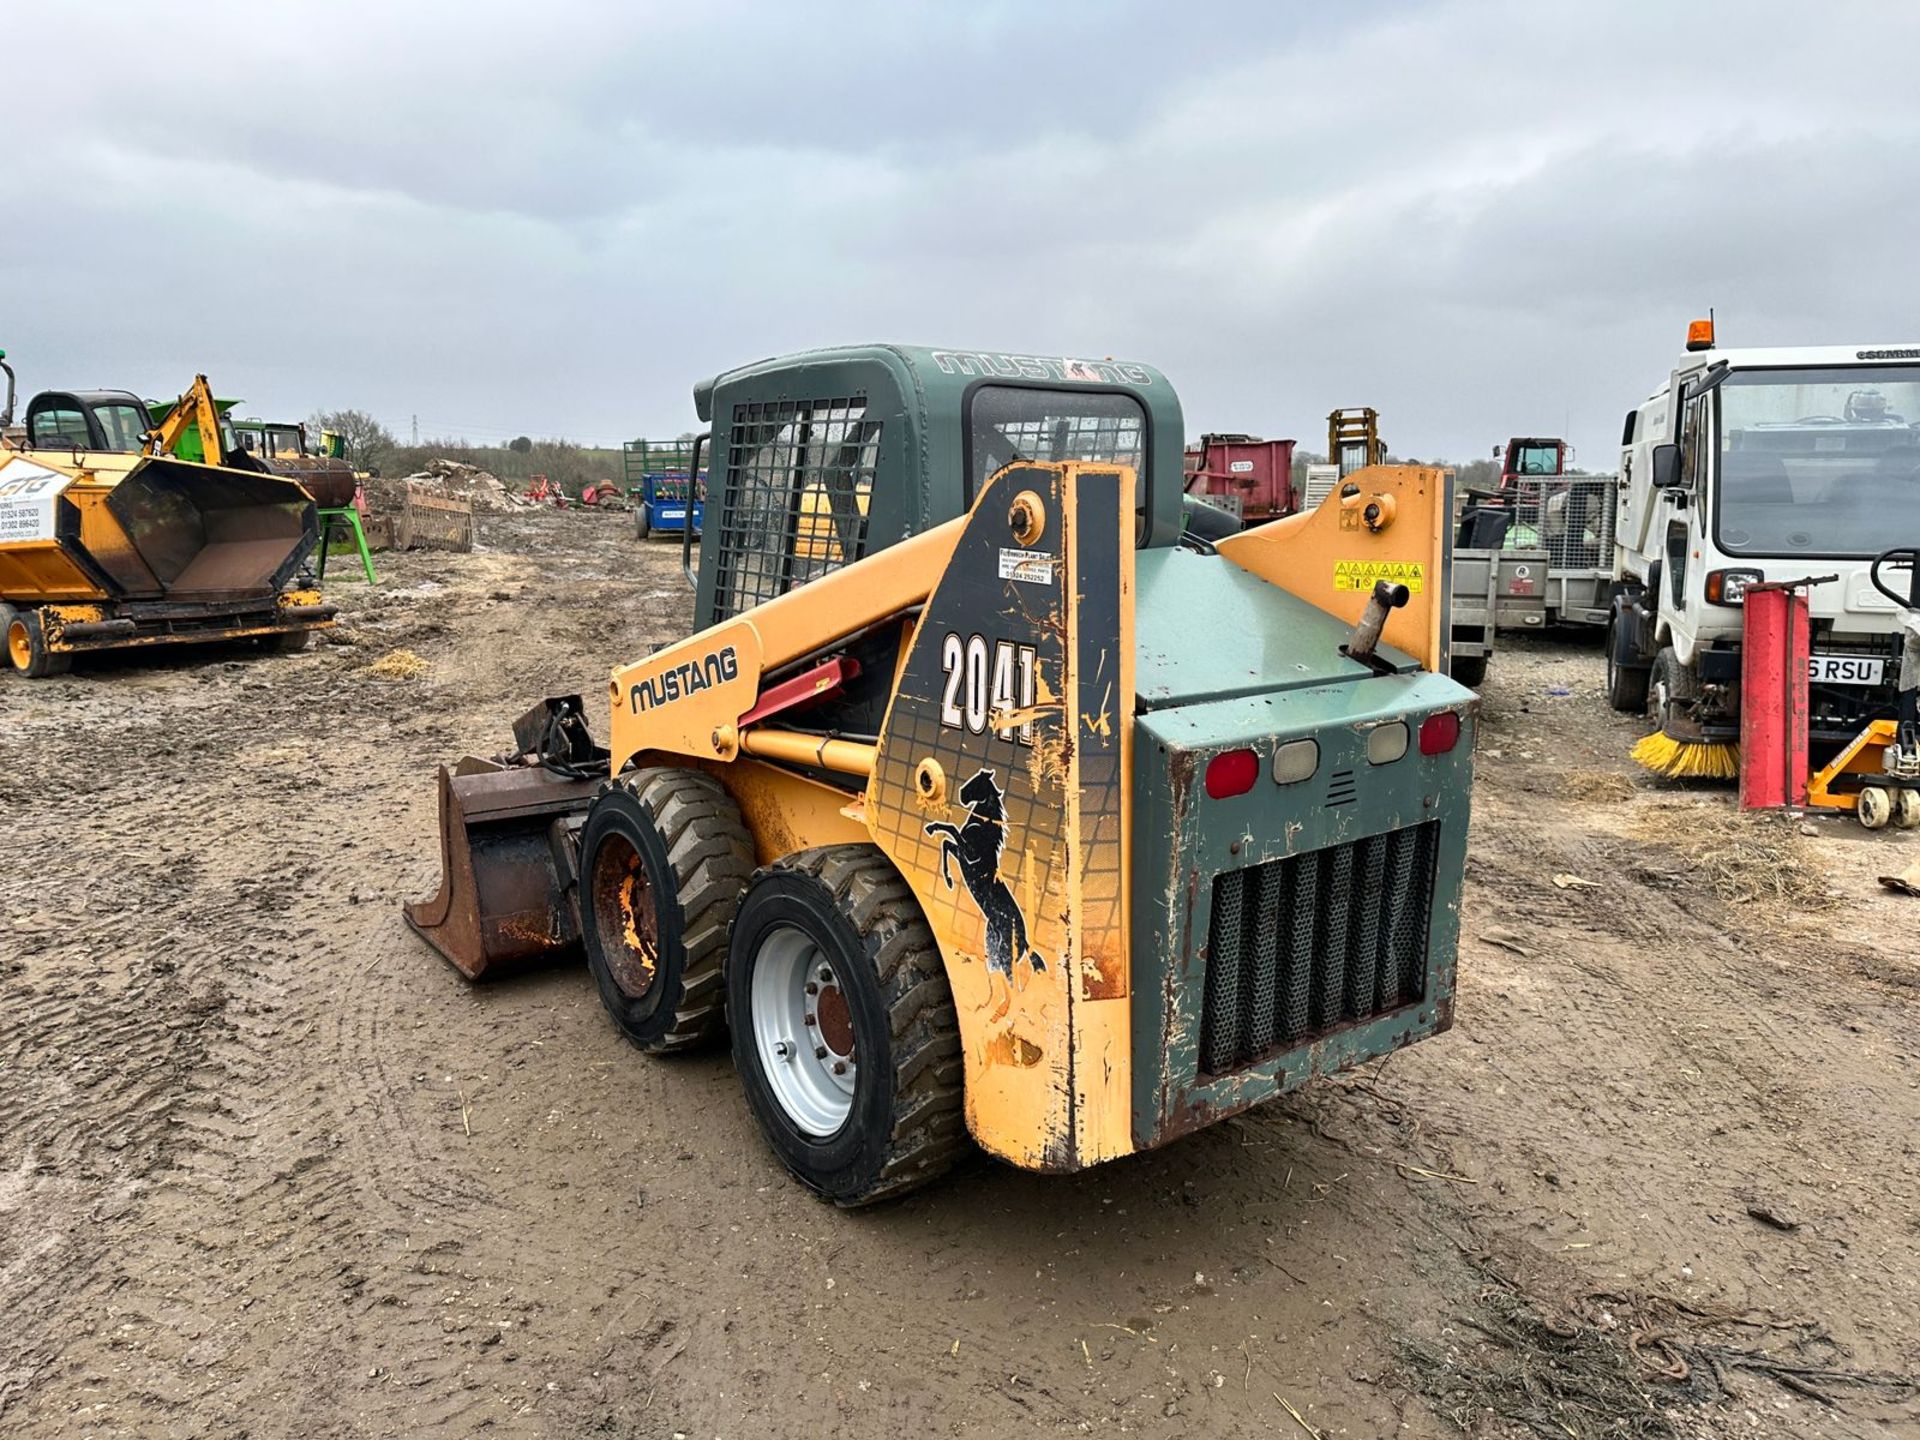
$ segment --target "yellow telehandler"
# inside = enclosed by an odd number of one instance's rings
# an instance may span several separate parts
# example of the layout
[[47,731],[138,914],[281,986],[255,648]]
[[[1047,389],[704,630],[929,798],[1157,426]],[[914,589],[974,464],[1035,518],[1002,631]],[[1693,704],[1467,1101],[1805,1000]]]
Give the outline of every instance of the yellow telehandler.
[[465,975],[478,980],[583,949],[612,1022],[643,1051],[678,1052],[728,1034],[750,1106],[774,1151],[799,1179],[841,1205],[864,1204],[931,1180],[972,1140],[1015,1165],[1061,1173],[1153,1146],[1300,1085],[1440,1031],[1450,1024],[1476,698],[1444,674],[1449,498],[1441,471],[1379,465],[1354,473],[1318,509],[1248,530],[1182,496],[1181,409],[1164,376],[1144,364],[868,345],[759,362],[696,388],[714,453],[696,580],[697,634],[609,673],[607,746],[593,740],[580,696],[549,699],[519,719],[512,752],[440,772],[441,889],[406,918]]

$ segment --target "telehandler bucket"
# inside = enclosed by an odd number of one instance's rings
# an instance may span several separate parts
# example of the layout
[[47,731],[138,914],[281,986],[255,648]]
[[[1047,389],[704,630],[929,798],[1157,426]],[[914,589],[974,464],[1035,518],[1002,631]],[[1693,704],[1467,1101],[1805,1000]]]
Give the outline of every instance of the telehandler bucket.
[[494,760],[466,757],[451,768],[440,766],[437,801],[442,880],[434,897],[404,906],[406,922],[469,979],[491,978],[523,971],[574,952],[580,940],[574,869],[575,840],[583,815],[605,779],[605,751],[598,751],[598,772],[592,770],[596,754],[579,718],[579,697],[567,697],[538,705],[514,726],[521,754]]

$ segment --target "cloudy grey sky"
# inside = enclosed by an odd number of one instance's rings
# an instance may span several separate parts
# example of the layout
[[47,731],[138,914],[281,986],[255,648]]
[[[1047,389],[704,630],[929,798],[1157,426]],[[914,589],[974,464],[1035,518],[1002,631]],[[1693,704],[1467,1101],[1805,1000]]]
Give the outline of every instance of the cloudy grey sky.
[[816,344],[878,339],[1148,359],[1168,370],[1185,400],[1189,431],[1238,428],[1320,444],[1333,405],[1373,403],[1397,452],[1472,459],[1508,433],[1569,432],[1586,464],[1610,464],[1620,416],[1670,367],[1690,316],[1716,306],[1725,344],[1920,340],[1920,6],[1909,3],[1527,3],[1339,4],[866,0],[199,4],[162,22],[151,4],[17,5],[8,18],[10,150],[0,242],[0,335],[24,390],[94,383],[173,394],[199,369],[261,415],[360,406],[397,430],[492,440],[522,432],[606,441],[691,427],[691,382],[729,364]]

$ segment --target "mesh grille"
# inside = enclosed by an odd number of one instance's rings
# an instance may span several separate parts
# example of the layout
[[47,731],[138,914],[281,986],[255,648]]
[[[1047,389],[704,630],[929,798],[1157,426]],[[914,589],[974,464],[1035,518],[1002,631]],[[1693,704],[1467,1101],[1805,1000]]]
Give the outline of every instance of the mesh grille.
[[1513,519],[1502,545],[1506,549],[1546,549],[1551,569],[1583,570],[1611,566],[1612,558],[1616,481],[1612,476],[1560,477],[1518,480],[1513,487]]
[[1306,1039],[1423,998],[1439,825],[1433,822],[1217,875],[1214,879],[1199,1066],[1204,1074],[1222,1075]]
[[717,618],[730,617],[865,555],[867,539],[867,505],[877,464],[881,424],[865,418],[865,396],[737,404],[729,434],[715,596]]

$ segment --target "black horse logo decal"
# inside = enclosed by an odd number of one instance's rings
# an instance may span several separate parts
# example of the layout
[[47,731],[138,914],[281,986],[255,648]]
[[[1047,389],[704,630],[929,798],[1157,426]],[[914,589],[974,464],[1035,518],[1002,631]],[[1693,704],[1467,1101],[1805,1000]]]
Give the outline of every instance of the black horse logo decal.
[[[957,860],[961,881],[985,918],[986,964],[990,975],[997,974],[1010,985],[1018,963],[1023,962],[1035,973],[1047,969],[1042,957],[1029,946],[1025,919],[1011,890],[999,876],[999,862],[1005,846],[1004,794],[991,769],[980,769],[960,789],[959,798],[970,814],[962,827],[939,821],[924,824],[924,834],[940,836],[940,875],[948,890],[954,887],[952,863]],[[1011,990],[994,1014],[1003,1016],[1011,1004]]]

